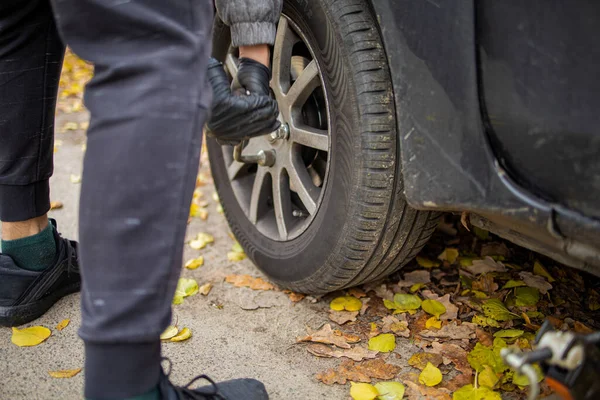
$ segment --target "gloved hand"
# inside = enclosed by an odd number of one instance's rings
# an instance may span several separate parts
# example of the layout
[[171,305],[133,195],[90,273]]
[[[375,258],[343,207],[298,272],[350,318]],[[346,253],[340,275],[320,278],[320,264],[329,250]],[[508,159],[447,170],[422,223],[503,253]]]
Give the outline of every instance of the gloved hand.
[[277,102],[268,95],[251,93],[247,94],[236,95],[231,92],[230,84],[222,64],[217,60],[211,57],[208,67],[208,78],[213,90],[213,99],[210,116],[207,123],[207,134],[215,138],[222,144],[229,144],[234,145],[244,140],[257,136],[263,135],[278,129],[280,123],[277,119],[279,112]]
[[253,94],[268,96],[270,95],[269,83],[271,76],[271,70],[259,62],[249,58],[240,58],[238,67],[237,78],[240,85],[248,91]]

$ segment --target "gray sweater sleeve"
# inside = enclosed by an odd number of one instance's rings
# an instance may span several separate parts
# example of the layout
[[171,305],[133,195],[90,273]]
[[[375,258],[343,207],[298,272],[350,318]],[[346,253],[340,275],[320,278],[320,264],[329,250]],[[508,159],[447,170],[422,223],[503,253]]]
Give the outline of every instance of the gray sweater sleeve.
[[225,24],[229,25],[231,29],[232,45],[235,47],[262,44],[274,44],[277,24],[281,12],[283,0],[216,0],[216,5],[219,16]]

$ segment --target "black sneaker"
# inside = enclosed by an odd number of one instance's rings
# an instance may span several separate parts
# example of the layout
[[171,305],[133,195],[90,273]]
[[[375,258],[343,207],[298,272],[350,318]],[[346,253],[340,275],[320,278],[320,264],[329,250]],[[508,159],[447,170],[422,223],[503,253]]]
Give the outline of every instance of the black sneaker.
[[80,277],[77,247],[77,243],[61,237],[57,232],[56,221],[51,219],[50,223],[54,226],[54,232],[57,249],[57,255],[53,266],[41,271],[31,271],[23,269],[17,266],[11,257],[0,253],[0,326],[18,326],[32,321],[43,315],[46,311],[62,297],[80,290]]
[[[161,400],[268,400],[269,398],[265,386],[259,381],[252,379],[237,379],[216,383],[212,379],[205,375],[198,376],[183,387],[174,386],[169,380],[170,368],[170,361],[166,359],[169,364],[169,371],[166,375],[162,372],[159,387]],[[190,387],[199,380],[205,380],[209,382],[209,385],[194,389]]]

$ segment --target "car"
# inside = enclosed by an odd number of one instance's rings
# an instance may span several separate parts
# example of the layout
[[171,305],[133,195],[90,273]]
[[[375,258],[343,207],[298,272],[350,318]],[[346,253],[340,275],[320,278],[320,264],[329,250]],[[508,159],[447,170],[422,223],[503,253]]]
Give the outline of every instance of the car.
[[[281,127],[277,132],[252,139],[236,148],[211,141],[207,144],[214,181],[230,227],[251,260],[274,282],[296,292],[321,294],[380,279],[401,268],[417,255],[436,228],[443,213],[461,213],[464,221],[571,266],[600,276],[600,73],[600,52],[594,41],[599,32],[600,3],[587,1],[561,2],[506,0],[285,0],[272,56],[272,91],[279,104]],[[214,28],[213,51],[234,77],[237,66],[227,27],[217,20]]]

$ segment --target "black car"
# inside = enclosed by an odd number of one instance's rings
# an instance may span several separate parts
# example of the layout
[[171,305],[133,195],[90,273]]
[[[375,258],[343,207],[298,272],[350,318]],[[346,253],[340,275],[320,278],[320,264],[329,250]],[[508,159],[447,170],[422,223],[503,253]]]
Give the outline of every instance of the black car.
[[[600,45],[600,2],[581,0],[286,0],[273,51],[272,89],[280,107],[282,127],[269,135],[250,140],[240,153],[211,141],[208,145],[213,176],[226,216],[236,237],[255,264],[280,286],[304,293],[323,293],[378,279],[398,270],[418,253],[437,226],[442,212],[464,213],[470,223],[578,269],[600,276]],[[217,21],[214,34],[214,53],[233,72],[236,67],[236,52],[230,49],[227,27]],[[235,161],[253,155],[258,164]]]

